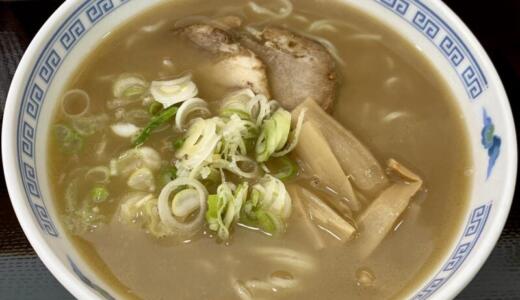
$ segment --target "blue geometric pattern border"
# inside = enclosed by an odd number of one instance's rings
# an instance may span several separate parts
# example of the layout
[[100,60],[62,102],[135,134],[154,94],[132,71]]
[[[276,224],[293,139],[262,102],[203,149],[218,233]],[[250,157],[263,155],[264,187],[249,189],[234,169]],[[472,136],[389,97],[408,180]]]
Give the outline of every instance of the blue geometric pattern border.
[[67,258],[74,272],[82,281],[83,282],[92,289],[96,291],[107,300],[115,300],[115,298],[102,288],[94,283],[86,276],[85,276],[75,263],[71,260],[71,258],[67,256]]
[[480,66],[474,56],[466,45],[456,32],[441,18],[420,0],[373,0],[375,1],[409,23],[420,32],[439,49],[440,53],[446,58],[460,79],[470,99],[475,100],[488,88],[488,82]]
[[55,225],[49,216],[45,202],[40,192],[39,184],[37,176],[36,159],[35,142],[39,114],[48,89],[56,73],[67,56],[82,36],[87,32],[98,22],[117,8],[130,0],[88,0],[83,3],[59,28],[46,45],[37,60],[24,91],[21,107],[18,118],[17,139],[17,145],[18,163],[24,189],[31,208],[43,231],[57,238],[59,235]]
[[[58,231],[50,217],[44,200],[41,194],[37,177],[35,140],[39,115],[47,92],[57,71],[78,42],[95,24],[130,0],[85,0],[61,25],[45,46],[43,51],[39,56],[25,87],[18,117],[17,138],[17,150],[18,166],[27,200],[43,231],[54,237],[59,237]],[[436,46],[456,71],[470,98],[475,101],[488,87],[487,79],[474,57],[462,40],[449,25],[419,0],[374,0],[405,20],[418,30]],[[469,255],[485,227],[492,206],[491,202],[473,210],[463,234],[449,259],[435,276],[413,299],[426,299],[448,281]],[[80,279],[107,299],[114,299],[111,295],[90,281],[69,258],[72,269]],[[484,122],[490,127],[484,114]]]
[[427,285],[412,298],[414,300],[423,300],[428,298],[451,278],[469,255],[479,239],[484,228],[492,207],[492,203],[488,203],[477,208],[472,211],[462,236],[456,246],[455,249],[441,269]]

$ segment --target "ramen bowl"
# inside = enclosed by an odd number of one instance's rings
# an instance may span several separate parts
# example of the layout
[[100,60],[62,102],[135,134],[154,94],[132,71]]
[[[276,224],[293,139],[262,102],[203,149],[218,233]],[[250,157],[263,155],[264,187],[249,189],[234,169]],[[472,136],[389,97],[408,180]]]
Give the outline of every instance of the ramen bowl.
[[[447,299],[455,297],[475,275],[488,257],[502,231],[510,209],[516,178],[517,158],[516,133],[508,100],[496,70],[477,40],[459,18],[440,1],[410,0],[342,0],[347,4],[378,20],[404,37],[422,51],[448,83],[466,124],[474,164],[469,204],[461,226],[443,261],[419,287],[407,296],[412,299]],[[119,26],[163,1],[117,0],[67,0],[49,19],[38,33],[23,56],[11,85],[4,114],[2,133],[2,153],[5,176],[13,207],[25,233],[40,258],[57,279],[78,299],[118,299],[117,293],[82,260],[61,226],[52,199],[47,170],[47,137],[54,107],[69,78],[76,68],[103,39]]]

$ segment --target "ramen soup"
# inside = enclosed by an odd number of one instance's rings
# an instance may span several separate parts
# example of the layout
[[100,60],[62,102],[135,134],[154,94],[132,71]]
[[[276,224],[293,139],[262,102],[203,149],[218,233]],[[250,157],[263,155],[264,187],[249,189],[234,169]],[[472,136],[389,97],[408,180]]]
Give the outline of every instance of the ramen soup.
[[82,256],[119,299],[392,299],[405,297],[432,273],[452,243],[467,203],[472,163],[463,119],[445,82],[417,48],[369,16],[337,2],[312,0],[248,2],[228,0],[224,1],[170,1],[147,12],[106,36],[77,70],[61,96],[49,134],[50,174],[61,223]]

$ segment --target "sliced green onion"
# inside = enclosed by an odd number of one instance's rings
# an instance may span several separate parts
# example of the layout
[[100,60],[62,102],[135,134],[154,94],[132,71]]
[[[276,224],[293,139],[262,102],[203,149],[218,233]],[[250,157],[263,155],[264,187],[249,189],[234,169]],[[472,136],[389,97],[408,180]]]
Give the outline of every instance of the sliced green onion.
[[157,238],[161,238],[172,234],[161,221],[158,213],[157,202],[157,198],[153,198],[153,194],[149,194],[141,192],[131,192],[131,193],[124,195],[121,200],[122,203],[119,212],[119,220],[128,224],[135,224],[146,230],[148,233]]
[[90,194],[91,198],[94,203],[100,203],[104,202],[108,199],[109,195],[109,193],[107,189],[105,187],[101,186],[96,186],[91,189]]
[[262,131],[258,139],[256,146],[256,158],[258,162],[266,162],[277,150],[281,150],[287,142],[290,131],[291,119],[291,114],[287,111],[281,108],[279,108],[271,117],[263,121],[262,127]]
[[248,190],[248,184],[245,182],[240,184],[236,189],[233,184],[225,182],[220,185],[217,190],[217,194],[208,196],[208,210],[206,213],[206,221],[208,222],[210,230],[217,232],[217,236],[222,240],[228,240],[231,226],[239,219],[242,206],[247,196]]
[[276,123],[276,133],[278,134],[277,138],[277,142],[276,150],[281,150],[287,142],[290,131],[291,123],[291,114],[285,110],[280,108],[273,114],[272,118]]
[[154,101],[149,105],[148,110],[148,112],[152,115],[156,115],[163,109],[163,105],[160,103],[156,101]]
[[130,98],[135,96],[139,96],[143,94],[146,90],[146,87],[138,85],[134,85],[129,87],[124,91],[123,96],[126,98]]
[[226,118],[228,118],[232,116],[232,115],[236,115],[242,119],[244,120],[248,120],[251,118],[248,112],[242,110],[236,109],[225,109],[221,111],[220,116]]
[[194,212],[199,208],[198,195],[198,191],[192,188],[188,188],[180,191],[174,196],[172,203],[172,214],[176,217],[181,218],[185,218]]
[[179,138],[175,139],[172,143],[173,147],[175,150],[179,150],[183,145],[185,141],[185,138]]
[[289,137],[289,141],[288,141],[286,146],[282,149],[277,152],[273,153],[272,157],[278,157],[283,156],[289,153],[297,146],[301,132],[301,131],[307,108],[303,108],[300,112],[298,116],[296,127],[290,132]]
[[220,121],[216,118],[206,119],[198,118],[189,128],[185,135],[185,140],[181,148],[176,151],[175,156],[180,160],[177,167],[182,170],[183,175],[186,172],[191,173],[191,177],[197,175],[191,172],[193,171],[197,173],[207,160],[211,159],[220,140],[221,136],[218,131]]
[[256,217],[258,221],[258,224],[261,229],[266,232],[274,235],[278,234],[283,231],[284,226],[282,220],[278,217],[272,213],[262,210],[261,210],[256,213]]
[[156,186],[155,185],[155,181],[154,176],[151,170],[145,166],[134,171],[129,177],[127,181],[127,185],[131,188],[135,190],[151,192],[155,191]]
[[278,170],[274,173],[272,175],[277,178],[281,180],[286,180],[290,179],[295,176],[298,172],[298,167],[297,163],[288,157],[287,156],[283,156],[281,157],[272,159],[267,162],[271,162],[276,165],[279,166]]
[[253,222],[257,220],[256,213],[256,211],[260,203],[260,201],[261,193],[256,189],[252,189],[249,197],[246,201],[244,205],[244,213],[246,213],[242,216],[245,217],[247,222],[249,223]]
[[255,150],[256,150],[256,160],[259,162],[264,162],[268,160],[272,153],[276,152],[276,147],[278,143],[277,139],[276,128],[276,123],[272,120],[269,119],[264,121],[262,128],[262,132],[258,138]]
[[167,167],[162,169],[160,172],[159,183],[160,181],[161,186],[164,186],[175,179],[177,176],[177,170],[175,167],[171,166],[172,167]]
[[89,111],[90,107],[90,98],[88,94],[84,90],[78,89],[74,89],[66,92],[63,96],[61,102],[61,110],[64,115],[68,118],[72,119],[80,117],[85,115]]
[[190,118],[193,119],[196,115],[203,116],[209,116],[211,113],[208,107],[208,103],[202,99],[198,98],[192,98],[185,101],[180,105],[177,113],[175,117],[175,124],[176,128],[180,131],[184,130]]
[[100,227],[104,223],[106,222],[106,216],[101,214],[98,206],[93,206],[92,203],[87,202],[83,202],[82,206],[76,210],[71,212],[65,216],[64,220],[65,225],[68,230],[74,234],[81,235],[88,231],[93,231]]
[[134,124],[139,127],[143,127],[147,125],[151,119],[151,117],[147,110],[140,108],[136,108],[138,109],[124,110],[123,109],[122,117],[120,121]]
[[139,147],[130,149],[121,154],[118,158],[111,160],[110,165],[110,172],[111,176],[120,176],[118,175],[128,176],[134,171],[139,168],[144,167],[148,168],[153,171],[158,171],[161,167],[161,157],[157,151],[150,147]]
[[99,115],[87,116],[79,117],[72,119],[72,126],[77,133],[83,136],[89,136],[94,134],[104,129],[107,125],[109,118],[106,114],[101,114]]
[[[162,188],[161,192],[158,199],[158,203],[157,207],[161,221],[165,226],[178,235],[184,236],[188,236],[193,234],[202,227],[204,221],[205,213],[207,210],[207,200],[208,194],[206,188],[196,179],[184,177],[179,177]],[[179,188],[192,188],[197,191],[198,206],[199,208],[198,212],[190,218],[183,220],[179,220],[172,214],[170,197],[176,194]]]
[[133,137],[134,136],[138,133],[139,133],[140,128],[135,125],[131,123],[127,123],[117,122],[119,123],[111,124],[110,128],[114,134],[120,137],[127,138]]
[[252,117],[250,113],[249,105],[251,101],[255,96],[255,93],[250,89],[243,89],[229,94],[222,100],[220,116],[229,118],[231,115],[236,114],[243,119],[251,119]]
[[66,125],[60,124],[55,124],[54,127],[54,135],[56,140],[59,145],[62,152],[68,154],[76,154],[82,151],[84,142],[82,137],[73,129]]
[[204,174],[201,170],[201,177],[202,177],[201,181],[205,186],[207,189],[209,193],[216,193],[216,191],[218,187],[221,183],[221,175],[219,171],[215,168],[205,167],[206,169],[203,168],[204,172]]
[[133,142],[134,146],[139,146],[143,144],[149,137],[153,131],[153,130],[171,120],[175,115],[178,109],[176,106],[172,106],[163,110],[152,118],[146,127],[144,128]]
[[197,86],[191,81],[191,74],[173,80],[161,81],[151,81],[150,91],[154,99],[162,104],[164,108],[167,108],[178,103],[183,102],[187,100],[196,96],[198,92]]
[[146,92],[148,84],[145,80],[137,76],[133,75],[124,74],[119,77],[113,86],[113,96],[120,98],[132,98],[140,96]]
[[250,194],[243,206],[243,213],[240,220],[251,226],[259,228],[266,233],[273,234],[278,234],[284,231],[285,227],[285,220],[289,218],[292,208],[292,201],[283,183],[278,179],[270,175],[265,175],[260,181],[251,188]]
[[147,232],[153,236],[157,238],[161,238],[166,236],[171,235],[171,231],[162,223],[158,213],[157,200],[156,198],[149,200],[145,203],[144,203],[142,211],[144,216],[146,216],[144,226]]
[[80,183],[78,178],[73,178],[67,186],[65,190],[64,196],[66,205],[66,211],[69,213],[73,212],[77,209],[79,205],[78,194],[79,185]]
[[206,220],[207,220],[209,224],[209,228],[213,231],[217,231],[219,227],[218,221],[214,222],[209,220],[218,220],[219,218],[220,211],[219,206],[219,197],[215,194],[213,194],[208,196],[207,201],[208,205],[208,209],[206,213]]

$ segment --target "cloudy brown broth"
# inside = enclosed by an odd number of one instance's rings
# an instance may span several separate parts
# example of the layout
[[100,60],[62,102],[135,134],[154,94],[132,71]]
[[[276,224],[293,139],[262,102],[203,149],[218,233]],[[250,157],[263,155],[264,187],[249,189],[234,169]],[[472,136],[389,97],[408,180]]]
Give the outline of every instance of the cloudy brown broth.
[[[141,74],[146,80],[171,79],[190,71],[199,89],[199,97],[209,102],[221,100],[226,91],[216,87],[204,73],[211,60],[207,54],[172,37],[172,30],[178,20],[189,25],[201,18],[184,19],[189,16],[217,17],[229,15],[240,16],[245,24],[280,25],[294,31],[325,39],[334,45],[341,60],[336,62],[340,82],[332,116],[359,138],[383,165],[389,158],[395,158],[420,176],[425,183],[383,242],[368,258],[362,259],[355,250],[358,239],[338,244],[331,235],[323,234],[327,247],[316,251],[301,216],[295,211],[287,222],[287,232],[276,238],[237,226],[228,242],[218,242],[207,229],[183,241],[171,238],[158,239],[135,227],[120,223],[117,213],[121,198],[130,191],[125,180],[115,178],[108,184],[109,200],[99,206],[105,217],[105,224],[80,234],[69,234],[77,249],[95,272],[123,297],[142,299],[240,299],[232,285],[237,282],[268,281],[272,274],[290,274],[298,283],[292,288],[251,288],[254,298],[273,299],[391,299],[403,297],[432,273],[448,250],[462,220],[467,201],[472,164],[466,130],[452,94],[438,72],[416,47],[374,19],[349,7],[328,1],[308,0],[294,1],[294,10],[289,17],[277,21],[253,12],[245,1],[172,1],[146,12],[109,34],[81,65],[69,82],[66,90],[81,89],[90,96],[90,114],[107,114],[110,124],[115,120],[114,111],[107,108],[107,102],[113,99],[112,84],[121,73]],[[86,138],[82,153],[64,156],[51,137],[49,161],[51,179],[59,214],[66,215],[65,193],[70,175],[74,170],[109,164],[110,160],[132,147],[131,140],[117,137],[108,129]],[[172,130],[167,128],[152,134],[146,144],[157,150],[165,161],[173,159]],[[265,250],[278,248],[296,252],[309,258],[311,265],[292,264],[272,258],[281,256]],[[303,175],[295,180],[322,197],[337,197],[326,189],[316,190],[312,179]],[[308,30],[311,23],[325,19],[333,19],[337,30]],[[67,117],[57,108],[54,123],[67,123]],[[273,9],[280,6],[280,1],[264,1],[262,5]],[[80,193],[87,193],[87,187],[78,187]],[[361,206],[366,207],[371,200],[363,200]]]

